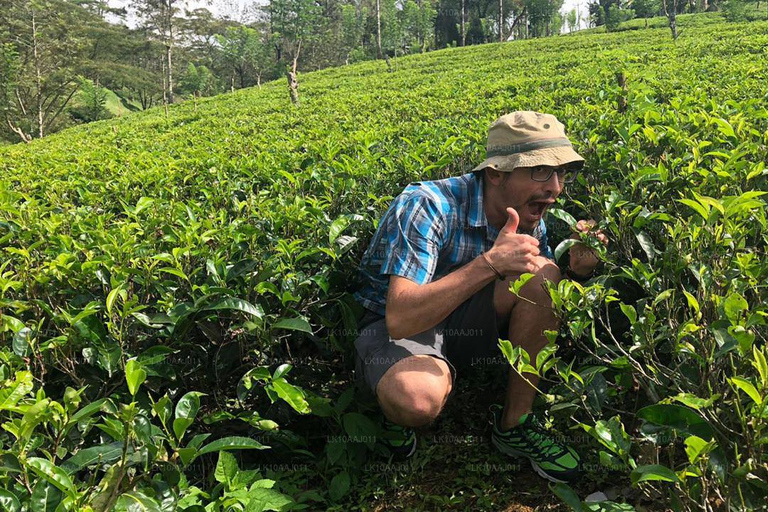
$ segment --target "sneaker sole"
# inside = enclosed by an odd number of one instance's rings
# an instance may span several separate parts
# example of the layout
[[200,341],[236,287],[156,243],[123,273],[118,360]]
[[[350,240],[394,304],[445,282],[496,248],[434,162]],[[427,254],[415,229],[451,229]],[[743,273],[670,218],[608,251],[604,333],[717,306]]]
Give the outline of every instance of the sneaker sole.
[[518,458],[524,458],[528,460],[536,473],[541,477],[553,483],[568,483],[567,480],[558,479],[548,474],[532,459],[528,455],[524,453],[509,447],[499,442],[495,436],[492,436],[492,444],[503,453]]

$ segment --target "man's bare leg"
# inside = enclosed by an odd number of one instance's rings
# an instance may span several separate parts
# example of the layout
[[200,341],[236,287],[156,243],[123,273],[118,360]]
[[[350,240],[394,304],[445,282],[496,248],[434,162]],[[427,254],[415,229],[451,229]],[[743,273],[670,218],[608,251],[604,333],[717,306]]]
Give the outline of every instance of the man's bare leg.
[[387,418],[395,424],[406,427],[419,427],[428,424],[438,416],[446,401],[452,386],[452,377],[447,363],[441,359],[427,355],[415,355],[401,360],[388,369],[377,385],[376,394],[382,410]]
[[[557,283],[560,279],[560,269],[550,262],[520,290],[520,295],[529,301],[515,297],[509,290],[509,280],[497,284],[494,293],[494,305],[500,318],[509,318],[509,339],[513,346],[521,346],[529,354],[533,364],[538,353],[547,343],[544,330],[558,330],[559,323],[551,306],[551,300],[543,285],[545,279]],[[520,375],[514,370],[510,368],[501,429],[507,429],[517,425],[521,416],[531,411],[536,392],[535,387],[538,383],[539,378],[531,374]]]

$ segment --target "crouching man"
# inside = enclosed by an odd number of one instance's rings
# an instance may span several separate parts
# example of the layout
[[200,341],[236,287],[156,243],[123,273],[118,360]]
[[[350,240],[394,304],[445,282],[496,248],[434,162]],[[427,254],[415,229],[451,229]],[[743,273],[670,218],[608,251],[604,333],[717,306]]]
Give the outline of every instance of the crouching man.
[[[439,415],[455,383],[456,367],[464,367],[469,360],[500,355],[497,339],[504,338],[525,349],[533,358],[548,343],[543,332],[559,328],[543,281],[557,282],[562,278],[586,278],[592,274],[598,261],[590,250],[571,250],[569,268],[559,269],[548,245],[543,215],[583,166],[584,160],[574,151],[561,123],[552,115],[524,111],[503,115],[490,126],[486,159],[468,174],[441,180],[411,183],[393,202],[381,220],[360,265],[364,285],[355,297],[366,309],[355,345],[357,378],[375,394],[385,417],[390,449],[409,455],[416,449],[415,427],[425,426]],[[572,481],[579,476],[579,457],[575,450],[539,427],[531,411],[536,390],[525,380],[538,383],[534,375],[522,376],[510,369],[504,405],[493,406],[492,443],[501,451],[512,456],[528,458],[539,475],[554,482]],[[522,300],[509,291],[509,283],[525,272],[536,276],[521,289]],[[593,224],[581,221],[578,227],[587,232]],[[594,232],[604,243],[604,234]]]

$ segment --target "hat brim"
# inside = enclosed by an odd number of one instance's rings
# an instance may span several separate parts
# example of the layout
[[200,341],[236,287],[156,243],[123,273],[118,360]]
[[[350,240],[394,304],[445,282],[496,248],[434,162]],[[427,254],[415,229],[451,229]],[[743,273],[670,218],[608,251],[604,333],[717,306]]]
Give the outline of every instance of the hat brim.
[[495,156],[488,158],[471,170],[473,172],[478,171],[488,168],[503,172],[510,172],[519,167],[525,167],[546,166],[557,167],[566,165],[571,166],[576,169],[581,169],[584,164],[584,159],[569,146],[544,148],[511,155]]

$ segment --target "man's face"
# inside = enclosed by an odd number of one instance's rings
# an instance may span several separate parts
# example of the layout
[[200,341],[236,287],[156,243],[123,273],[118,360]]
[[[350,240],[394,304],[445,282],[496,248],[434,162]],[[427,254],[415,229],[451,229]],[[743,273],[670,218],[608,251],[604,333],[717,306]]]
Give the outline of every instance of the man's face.
[[[500,187],[501,210],[511,206],[518,212],[520,219],[518,230],[522,232],[531,232],[540,222],[545,212],[555,201],[562,191],[563,185],[561,178],[556,171],[545,181],[534,181],[531,177],[532,169],[528,167],[518,167],[513,172],[505,173],[507,177],[502,176]],[[545,177],[550,168],[539,168],[536,173],[538,179]]]

